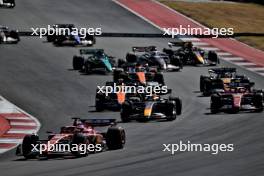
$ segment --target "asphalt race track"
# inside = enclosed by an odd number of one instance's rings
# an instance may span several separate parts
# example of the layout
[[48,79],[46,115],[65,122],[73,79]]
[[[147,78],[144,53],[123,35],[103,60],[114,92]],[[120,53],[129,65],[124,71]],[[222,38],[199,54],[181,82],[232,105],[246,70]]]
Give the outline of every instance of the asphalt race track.
[[[194,175],[212,175],[217,176],[230,175],[235,176],[264,175],[264,169],[263,163],[264,159],[263,125],[264,125],[263,113],[248,113],[211,115],[209,109],[209,98],[201,97],[198,91],[199,85],[199,75],[207,73],[207,67],[185,67],[180,73],[165,73],[165,80],[169,88],[172,88],[175,95],[179,95],[183,100],[183,115],[179,116],[175,121],[171,122],[128,123],[119,125],[125,128],[127,135],[127,143],[124,150],[109,151],[77,159],[26,160],[16,157],[13,150],[0,156],[0,172],[2,176],[25,175],[29,176],[60,175],[66,176],[73,175],[95,175],[99,176],[114,175],[138,176],[169,175],[189,176]],[[111,79],[111,75],[83,75],[77,71],[72,71],[72,56],[77,53],[79,48],[65,47],[56,47],[42,39],[35,37],[22,37],[21,42],[16,45],[0,45],[0,94],[27,112],[38,118],[42,125],[39,135],[44,136],[47,130],[57,130],[61,126],[66,125],[71,122],[70,116],[83,116],[101,118],[116,118],[120,120],[118,112],[94,112],[94,101],[96,85],[102,85],[106,81]],[[23,30],[55,23],[73,23],[80,27],[101,27],[104,32],[159,32],[158,30],[129,12],[109,0],[80,0],[76,1],[68,0],[25,0],[17,2],[17,6],[13,9],[0,9],[0,24]],[[96,48],[104,48],[106,52],[118,58],[123,58],[126,52],[130,50],[132,46],[156,45],[161,49],[167,45],[168,39],[124,38],[97,38]],[[204,152],[179,152],[172,156],[166,152],[162,152],[164,143],[178,143],[180,140],[185,141],[189,140],[193,143],[233,143],[235,148],[234,152],[224,152],[214,155]],[[264,88],[263,77],[240,68],[237,70],[247,75],[256,82],[256,88]]]

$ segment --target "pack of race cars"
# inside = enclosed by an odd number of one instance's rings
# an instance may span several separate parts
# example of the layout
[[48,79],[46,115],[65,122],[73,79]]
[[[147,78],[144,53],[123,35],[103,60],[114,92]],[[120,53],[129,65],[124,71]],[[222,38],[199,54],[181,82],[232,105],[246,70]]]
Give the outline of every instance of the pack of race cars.
[[[177,96],[172,96],[172,90],[167,88],[165,80],[162,72],[179,71],[186,65],[199,66],[216,66],[219,62],[219,56],[213,51],[208,51],[193,46],[191,42],[168,42],[169,47],[159,51],[156,46],[138,46],[132,47],[132,52],[128,52],[124,59],[117,59],[107,54],[104,49],[80,49],[78,54],[74,55],[72,61],[72,65],[73,69],[89,74],[100,72],[104,74],[112,74],[112,80],[108,81],[102,86],[96,89],[95,100],[95,105],[96,111],[112,110],[120,112],[120,118],[122,122],[138,121],[143,122],[154,120],[159,121],[172,121],[182,114],[182,100]],[[60,144],[76,145],[89,144],[102,147],[95,152],[110,150],[121,149],[125,146],[126,139],[125,130],[121,127],[117,127],[116,119],[90,119],[74,118],[74,122],[69,126],[62,126],[59,133],[50,132],[46,140],[40,140],[37,134],[26,135],[21,145],[17,147],[17,155],[23,156],[27,159],[57,156],[73,155],[77,157],[88,156],[89,152],[82,153],[79,151],[55,152],[46,150],[39,152],[41,146],[51,143],[55,145]],[[211,96],[210,101],[210,105],[211,113],[228,112],[236,113],[240,111],[247,111],[262,112],[264,101],[264,91],[253,89],[254,84],[247,76],[238,74],[235,68],[221,67],[223,68],[212,68],[208,69],[209,75],[200,75],[200,90],[203,96]],[[54,35],[47,36],[47,41],[52,43],[56,46],[91,46],[96,43],[94,36],[81,37],[80,34],[74,35]],[[6,27],[0,26],[0,43],[13,44],[17,43],[21,40],[17,31],[11,30]],[[73,24],[56,24],[53,28],[65,28],[71,31],[74,26]],[[99,127],[106,127],[110,127],[106,130],[98,130]]]
[[209,75],[205,76],[201,75],[200,80],[200,90],[204,96],[211,95],[210,108],[213,114],[221,112],[227,112],[236,113],[240,111],[263,112],[264,95],[264,91],[260,90],[252,89],[255,83],[250,81],[250,80],[247,76],[238,74],[235,68],[217,68],[213,69],[209,69]]

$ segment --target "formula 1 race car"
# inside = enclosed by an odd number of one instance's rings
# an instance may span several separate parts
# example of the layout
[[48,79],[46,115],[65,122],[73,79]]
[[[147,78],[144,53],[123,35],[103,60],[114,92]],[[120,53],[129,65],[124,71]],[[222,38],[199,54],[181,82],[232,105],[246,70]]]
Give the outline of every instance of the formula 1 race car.
[[175,120],[177,115],[180,115],[182,110],[182,103],[181,99],[177,97],[173,97],[163,98],[159,96],[155,95],[151,96],[145,96],[145,101],[140,100],[138,97],[131,97],[128,99],[122,104],[121,111],[120,116],[121,114],[121,120],[124,122],[128,122],[132,120],[143,121],[155,120],[159,120],[164,119],[170,121]]
[[[125,132],[123,128],[116,126],[116,119],[87,119],[73,118],[74,120],[72,126],[64,126],[60,128],[60,133],[53,133],[49,132],[48,139],[44,140],[39,139],[38,135],[34,134],[25,136],[22,143],[17,148],[16,154],[19,156],[23,156],[27,159],[31,159],[35,158],[42,157],[48,158],[54,156],[59,156],[72,155],[77,157],[86,156],[90,153],[101,152],[105,150],[112,150],[121,149],[124,147],[126,140]],[[106,132],[104,131],[98,131],[94,128],[105,127],[109,126]],[[51,150],[51,146],[47,145],[53,145],[53,150]],[[88,145],[91,147],[84,146],[82,145]],[[32,146],[35,145],[35,147]],[[47,148],[50,147],[50,149]]]
[[49,31],[48,34],[50,35],[47,35],[47,42],[54,42],[58,36],[56,33],[56,29],[59,30],[63,29],[64,31],[65,29],[65,33],[67,31],[72,32],[72,29],[76,27],[75,26],[74,24],[56,24],[52,26],[52,30],[53,28],[54,32]]
[[223,111],[223,112],[227,112],[236,113],[240,111],[249,111],[262,112],[263,110],[263,90],[257,90],[251,91],[245,87],[233,86],[229,87],[229,90],[221,91],[220,91],[211,95],[211,106],[210,104],[211,113],[214,114]]
[[47,41],[54,42],[52,43],[56,46],[91,46],[95,44],[96,42],[95,36],[94,35],[90,35],[87,33],[83,34],[78,31],[77,28],[75,28],[73,24],[56,24],[58,25],[53,25],[53,29],[58,32],[56,34],[56,32],[52,35],[48,35],[47,37]]
[[[219,60],[218,55],[213,51],[207,51],[197,47],[193,47],[193,46],[192,42],[185,42],[182,41],[178,42],[168,42],[169,48],[165,48],[164,47],[163,52],[168,54],[171,57],[175,57],[180,59],[183,65],[195,65],[195,66],[199,65],[214,66],[220,63]],[[173,50],[172,47],[180,47],[179,49]]]
[[249,89],[254,86],[254,82],[250,82],[250,80],[247,76],[243,75],[240,75],[236,73],[236,68],[232,68],[224,67],[222,68],[218,68],[210,69],[208,70],[209,74],[209,76],[205,76],[201,75],[200,78],[200,91],[201,91],[203,95],[207,96],[212,94],[215,90],[220,89],[225,89],[225,87],[228,87],[232,79],[239,79],[242,85],[243,82],[248,90]]
[[169,71],[178,71],[183,68],[179,58],[170,57],[165,53],[157,50],[155,46],[148,46],[146,47],[132,47],[132,53],[127,53],[126,58],[126,62],[131,63],[137,63],[141,65],[147,65],[150,67],[154,67],[158,69],[158,70]]
[[0,45],[1,43],[8,44],[17,44],[20,40],[20,38],[17,30],[11,30],[7,27],[3,26],[0,26]]
[[113,80],[114,82],[118,82],[119,79],[123,79],[124,83],[137,83],[142,85],[146,85],[148,83],[152,82],[156,82],[161,85],[165,85],[165,83],[163,75],[161,72],[157,72],[157,69],[151,68],[153,69],[146,68],[148,67],[143,67],[139,65],[130,65],[132,66],[128,66],[125,68],[119,68],[114,70],[113,76]]
[[0,7],[10,8],[14,8],[15,6],[15,0],[0,0]]
[[115,65],[115,61],[113,57],[106,55],[103,49],[80,49],[80,55],[78,56],[73,56],[73,62],[72,62],[74,71],[75,70],[82,70],[87,74],[89,74],[93,72],[94,71],[100,71],[105,73],[112,72]]
[[96,91],[95,103],[96,111],[98,111],[99,112],[105,110],[105,109],[117,111],[120,110],[121,106],[121,105],[129,95],[124,92],[113,92],[105,93],[107,87],[115,87],[115,84],[117,83],[107,81],[105,84],[105,86],[103,90],[104,92],[100,92],[98,88]]
[[146,82],[148,83],[144,85],[131,81],[133,82],[128,82],[124,83],[124,80],[121,79],[117,82],[106,82],[105,86],[101,87],[99,90],[99,87],[96,91],[95,103],[96,111],[102,111],[106,109],[115,111],[120,110],[122,105],[125,101],[131,97],[135,97],[136,96],[142,100],[143,101],[144,101],[144,97],[148,94],[152,93],[155,89],[157,95],[163,95],[170,94],[172,90],[167,88],[167,86],[161,86],[159,83],[155,82]]

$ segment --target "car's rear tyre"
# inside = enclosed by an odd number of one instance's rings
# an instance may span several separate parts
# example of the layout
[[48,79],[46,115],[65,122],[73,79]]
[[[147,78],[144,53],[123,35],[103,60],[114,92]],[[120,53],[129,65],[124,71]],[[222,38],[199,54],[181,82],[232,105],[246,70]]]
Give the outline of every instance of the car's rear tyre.
[[118,82],[118,80],[122,78],[123,80],[125,75],[125,74],[123,69],[115,69],[113,73],[113,80],[114,82]]
[[200,77],[200,92],[204,92],[204,80],[205,78],[202,74]]
[[39,137],[36,135],[26,135],[23,140],[22,145],[22,155],[27,159],[31,159],[36,158],[38,154],[36,153],[32,152],[33,146],[31,145],[36,145],[39,140]]
[[176,119],[177,117],[177,106],[174,100],[174,103],[170,102],[172,103],[168,103],[168,109],[167,109],[170,114],[168,116],[167,114],[167,119],[168,121],[172,121]]
[[[83,154],[83,148],[81,152],[80,150],[80,144],[84,144],[88,145],[89,143],[89,139],[85,136],[79,133],[77,133],[73,135],[71,144],[72,144],[71,148],[71,152],[74,156],[79,157],[87,156],[88,155],[88,151],[86,150]],[[75,149],[73,152],[73,148],[75,147],[78,146],[78,150],[76,151]],[[88,146],[85,146],[85,150],[86,148]]]
[[121,68],[125,65],[126,61],[122,59],[118,59],[117,66],[117,67]]
[[109,128],[108,129],[108,130],[106,134],[106,143],[109,150],[113,150],[122,149],[124,146],[126,141],[126,137],[124,129],[115,127],[111,127]]
[[169,100],[171,100],[175,102],[176,109],[176,113],[177,115],[181,115],[182,111],[182,102],[180,98],[178,97],[169,97]]
[[76,70],[81,70],[84,64],[84,59],[82,57],[74,56],[73,59],[73,63],[72,61],[73,67],[73,69]]
[[256,93],[253,98],[253,103],[256,108],[255,112],[256,111],[257,112],[262,112],[264,108],[263,105],[263,93]]
[[211,80],[206,78],[205,78],[203,82],[203,90],[202,88],[203,91],[202,92],[204,96],[209,96],[211,93],[212,86],[211,85]]
[[132,63],[137,62],[137,56],[133,53],[127,53],[126,57],[126,61],[130,63]]
[[126,101],[122,104],[121,108],[121,112],[120,115],[122,122],[128,122],[130,121],[129,117],[132,111],[132,104],[130,102]]
[[164,78],[162,73],[156,73],[155,76],[154,81],[155,81],[162,85],[166,85],[165,84]]
[[215,94],[214,93],[211,97],[211,102],[210,109],[212,114],[215,114],[219,112],[219,109],[221,105],[221,97],[219,95]]
[[181,69],[183,68],[183,64],[179,56],[172,56],[170,60],[170,62],[172,65],[179,66],[180,70]]
[[92,72],[92,68],[90,63],[88,62],[87,61],[84,65],[84,72],[87,74],[91,74]]
[[19,41],[20,40],[19,35],[17,31],[12,30],[11,32],[10,30],[10,37],[11,37],[18,40]]
[[104,105],[103,101],[104,103],[104,95],[102,94],[96,94],[96,102],[95,103],[96,111],[99,112],[103,111],[105,109]]
[[215,65],[220,63],[219,60],[217,53],[213,51],[209,51],[208,54],[208,60],[210,60],[210,61],[215,63]]

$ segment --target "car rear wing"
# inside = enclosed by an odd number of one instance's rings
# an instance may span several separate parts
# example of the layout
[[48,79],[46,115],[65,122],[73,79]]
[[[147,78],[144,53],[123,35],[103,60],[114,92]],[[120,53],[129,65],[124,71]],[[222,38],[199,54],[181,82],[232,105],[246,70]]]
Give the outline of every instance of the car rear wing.
[[224,67],[220,68],[216,68],[210,69],[207,71],[210,73],[214,73],[218,74],[223,73],[235,73],[236,72],[236,68],[228,67]]
[[192,42],[180,41],[176,41],[172,42],[168,42],[168,46],[171,47],[175,46],[176,47],[182,47],[186,45],[187,44],[192,44]]
[[111,126],[109,125],[113,126],[116,125],[117,121],[116,123],[116,119],[84,119],[76,117],[75,117],[71,119],[74,119],[74,123],[78,123],[76,122],[79,121],[83,123],[85,125],[96,127],[102,126],[100,127],[107,126]]
[[251,82],[247,79],[238,79],[234,78],[236,79],[231,79],[231,83],[230,81],[229,86],[231,88],[241,87],[248,88],[248,89],[254,86],[256,84],[253,82]]
[[148,46],[144,47],[134,46],[133,48],[132,46],[132,51],[135,52],[145,52],[156,51],[157,49],[157,47],[155,46]]
[[104,49],[80,49],[80,54],[83,55],[90,55],[94,54],[98,52],[100,52],[104,53]]

